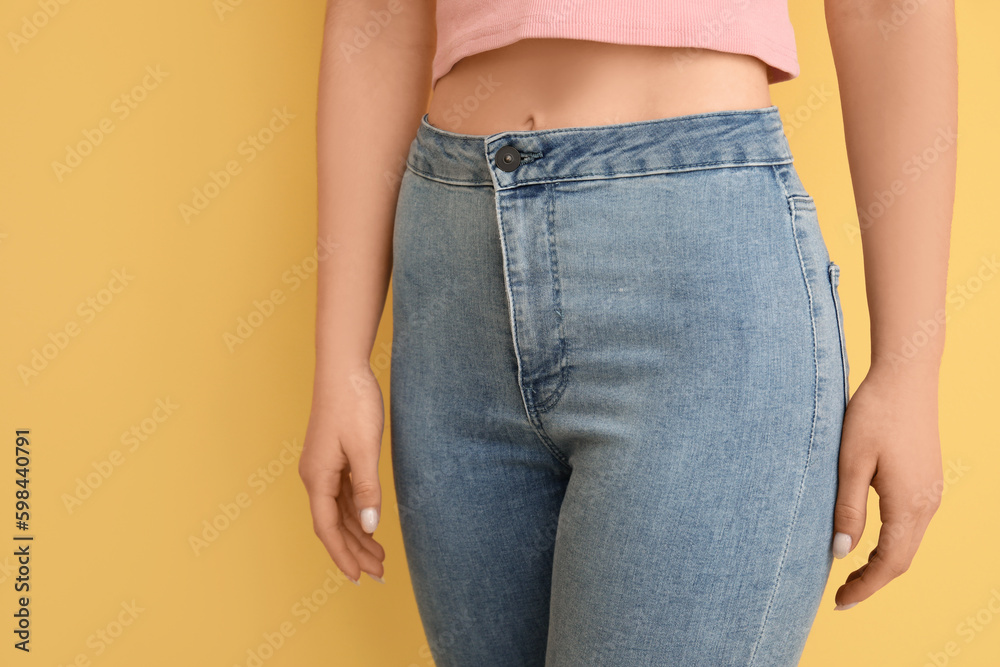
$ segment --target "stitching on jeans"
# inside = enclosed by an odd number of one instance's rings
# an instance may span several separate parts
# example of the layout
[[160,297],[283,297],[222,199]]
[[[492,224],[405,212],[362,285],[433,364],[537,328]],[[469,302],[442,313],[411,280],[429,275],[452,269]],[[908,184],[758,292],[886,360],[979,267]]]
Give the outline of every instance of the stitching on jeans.
[[512,341],[518,372],[518,384],[527,415],[530,420],[530,409],[523,395],[523,378],[522,363],[518,343],[516,316],[516,308],[510,292],[510,281],[509,277],[510,265],[504,228],[502,221],[498,197],[494,196],[494,203],[503,263],[505,296],[507,301],[510,326],[511,326]]
[[559,278],[556,248],[554,241],[555,199],[554,187],[551,183],[546,185],[547,203],[547,227],[548,249],[552,267],[552,276],[557,318],[557,328],[559,343],[559,366],[560,380],[558,385],[544,402],[536,405],[537,412],[545,412],[552,408],[561,396],[568,381],[569,368],[566,362],[568,346],[563,334],[562,318],[561,287]]
[[[741,162],[710,162],[685,165],[680,167],[646,171],[626,172],[616,172],[612,174],[601,174],[597,173],[577,175],[570,177],[546,177],[530,180],[520,180],[508,186],[495,187],[499,190],[509,190],[523,185],[560,182],[569,182],[579,180],[600,180],[627,177],[634,177],[672,173],[678,173],[703,169],[754,166],[773,166],[792,163],[791,159],[780,158],[774,161],[755,162],[751,161]],[[463,181],[447,179],[422,171],[407,161],[407,168],[419,175],[430,180],[452,185],[475,187],[493,186],[491,181]]]
[[565,456],[556,446],[544,430],[537,411],[532,409],[529,418],[537,437],[542,441],[545,448],[549,450],[558,463],[562,465],[566,471],[572,471],[573,469]]
[[[564,452],[552,440],[544,429],[540,416],[544,412],[550,409],[561,397],[568,383],[569,368],[565,362],[566,357],[565,353],[566,343],[562,335],[561,319],[561,312],[559,312],[560,366],[560,382],[544,403],[534,403],[530,416],[530,420],[538,437],[563,467],[568,471],[573,471]],[[557,295],[561,294],[559,287],[557,266],[555,259],[551,231],[554,218],[554,190],[551,184],[546,187],[547,201],[546,230],[549,241],[550,256],[553,260],[554,273],[553,280]],[[561,298],[558,302],[561,310]]]
[[432,181],[449,185],[468,187],[475,187],[494,188],[493,184],[489,181],[461,181],[449,180],[438,177],[422,171],[416,168],[407,161],[405,168],[422,178]]
[[[843,376],[843,380],[845,400],[845,407],[849,400],[850,396],[849,391],[849,363],[847,359],[846,346],[846,334],[843,315],[843,311],[840,297],[838,287],[840,272],[840,267],[834,261],[830,260],[827,267],[827,277],[830,284],[834,305],[834,312],[837,322],[837,330],[841,361],[841,372]],[[836,267],[836,283],[834,275],[834,267]]]
[[697,163],[688,163],[678,167],[650,170],[645,170],[630,172],[621,172],[617,171],[611,174],[601,173],[575,174],[570,177],[543,177],[535,179],[519,179],[512,184],[501,189],[510,189],[520,186],[548,182],[556,182],[582,180],[595,180],[681,172],[712,168],[742,167],[749,166],[773,166],[777,164],[785,164],[791,161],[783,158],[775,158],[775,160],[755,161],[720,161]]
[[798,516],[814,443],[818,410],[819,374],[818,347],[815,316],[812,293],[806,272],[799,243],[796,223],[797,211],[795,207],[795,198],[788,197],[782,175],[778,173],[778,168],[774,167],[772,171],[786,197],[788,203],[792,233],[808,298],[813,341],[814,381],[814,401],[811,427],[805,462],[797,495],[795,500],[793,513],[785,543],[778,565],[778,571],[770,599],[765,610],[759,635],[752,648],[748,665],[753,665],[758,647],[764,636],[774,600],[780,587],[782,572]]
[[518,371],[518,389],[521,394],[527,417],[535,432],[537,437],[541,440],[543,445],[557,461],[568,470],[573,470],[564,454],[556,448],[554,444],[541,429],[541,425],[537,418],[534,407],[528,405],[528,401],[524,394],[524,386],[521,355],[519,351],[514,301],[510,292],[509,279],[510,262],[507,251],[507,244],[501,217],[499,199],[494,193],[494,205],[502,254],[504,271],[504,285],[509,310],[512,340]]
[[[689,121],[693,117],[724,116],[742,116],[752,114],[768,115],[776,111],[773,106],[750,109],[732,110],[724,110],[653,119],[616,124],[616,126],[637,126],[648,124],[687,120]],[[591,130],[587,125],[567,128],[555,128],[547,130],[532,130],[514,131],[496,134],[505,134],[546,133],[542,136],[549,136]],[[491,137],[496,135],[487,135]]]

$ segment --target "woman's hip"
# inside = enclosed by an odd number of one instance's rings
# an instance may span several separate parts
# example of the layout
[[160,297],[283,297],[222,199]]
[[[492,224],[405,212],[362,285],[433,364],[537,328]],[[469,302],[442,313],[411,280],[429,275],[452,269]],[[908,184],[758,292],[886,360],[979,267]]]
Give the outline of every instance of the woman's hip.
[[448,373],[489,364],[515,375],[528,416],[552,413],[561,403],[585,420],[608,414],[635,414],[635,409],[661,410],[667,399],[685,407],[698,397],[714,396],[742,408],[780,414],[790,404],[835,420],[846,404],[847,366],[836,284],[840,269],[831,263],[819,226],[815,205],[793,167],[776,111],[754,110],[586,128],[501,133],[484,137],[454,134],[422,124],[411,148],[398,200],[393,251],[394,372],[411,364],[427,381],[436,363]]

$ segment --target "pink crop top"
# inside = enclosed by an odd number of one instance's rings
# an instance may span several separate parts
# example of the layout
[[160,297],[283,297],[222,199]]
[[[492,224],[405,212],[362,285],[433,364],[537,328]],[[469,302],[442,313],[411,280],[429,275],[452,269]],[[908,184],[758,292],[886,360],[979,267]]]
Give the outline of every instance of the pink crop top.
[[787,0],[436,0],[437,45],[432,67],[432,86],[463,57],[507,45],[525,38],[565,38],[634,45],[696,47],[756,56],[767,65],[769,83],[777,83],[795,78],[799,73],[794,33],[788,14]]

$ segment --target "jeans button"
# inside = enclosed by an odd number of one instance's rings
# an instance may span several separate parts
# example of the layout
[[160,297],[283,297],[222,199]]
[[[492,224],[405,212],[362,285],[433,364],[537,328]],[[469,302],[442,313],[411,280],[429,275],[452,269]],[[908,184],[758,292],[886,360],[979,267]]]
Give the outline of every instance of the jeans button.
[[512,146],[508,145],[501,148],[496,152],[495,162],[498,168],[506,172],[511,172],[519,166],[520,162],[520,155],[518,150]]

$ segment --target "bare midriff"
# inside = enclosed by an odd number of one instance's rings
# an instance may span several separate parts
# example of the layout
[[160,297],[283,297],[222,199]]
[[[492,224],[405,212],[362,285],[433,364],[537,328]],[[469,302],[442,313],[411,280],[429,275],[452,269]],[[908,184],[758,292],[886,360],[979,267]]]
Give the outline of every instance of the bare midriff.
[[613,44],[593,41],[545,38],[529,39],[460,59],[435,85],[429,105],[427,122],[436,127],[461,134],[484,135],[509,131],[615,124],[707,112],[761,108],[771,106],[766,65],[756,57],[707,49]]

